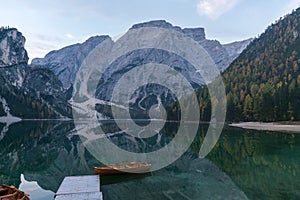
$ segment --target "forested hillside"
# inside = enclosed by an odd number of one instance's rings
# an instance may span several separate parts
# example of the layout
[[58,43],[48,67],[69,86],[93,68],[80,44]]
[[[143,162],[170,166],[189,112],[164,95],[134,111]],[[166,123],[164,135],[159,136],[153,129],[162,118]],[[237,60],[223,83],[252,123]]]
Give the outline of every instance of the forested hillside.
[[[276,23],[269,26],[264,33],[252,41],[249,45],[229,67],[222,75],[226,89],[227,99],[227,114],[226,119],[228,122],[239,121],[275,121],[300,120],[300,20],[300,7],[291,14],[279,19]],[[201,121],[210,121],[211,105],[209,94],[207,87],[202,87],[196,92],[200,103]],[[168,109],[168,114],[172,119],[177,120],[180,118],[180,108],[177,104],[173,104]]]
[[300,57],[299,53],[300,49],[300,8],[299,8],[291,14],[286,16],[270,26],[266,30],[261,36],[253,41],[248,47],[231,65],[223,74],[224,81],[226,86],[227,98],[227,121],[269,121],[292,120],[300,120]]

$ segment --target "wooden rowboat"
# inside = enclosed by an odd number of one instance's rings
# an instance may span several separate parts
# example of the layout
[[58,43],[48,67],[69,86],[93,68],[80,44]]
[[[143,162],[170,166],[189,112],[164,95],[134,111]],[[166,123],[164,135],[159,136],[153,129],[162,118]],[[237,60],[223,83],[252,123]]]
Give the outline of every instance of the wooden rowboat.
[[30,200],[30,197],[29,199],[28,195],[14,187],[15,186],[10,186],[2,184],[0,184],[0,200]]
[[145,163],[129,162],[131,163],[117,164],[105,166],[94,167],[94,172],[96,175],[105,176],[115,175],[124,174],[142,173],[146,173],[150,171],[151,165],[152,164]]

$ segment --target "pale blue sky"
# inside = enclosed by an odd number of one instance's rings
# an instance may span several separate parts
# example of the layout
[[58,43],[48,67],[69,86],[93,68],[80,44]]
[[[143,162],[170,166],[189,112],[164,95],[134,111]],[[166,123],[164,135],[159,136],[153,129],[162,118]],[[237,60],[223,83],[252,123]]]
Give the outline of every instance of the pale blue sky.
[[245,39],[256,36],[264,31],[266,27],[276,20],[300,6],[300,0],[209,0],[126,0],[51,0],[47,1],[35,0],[28,0],[24,1],[16,0],[2,1],[0,12],[0,25],[15,27],[19,29],[27,39],[26,44],[30,59],[37,57],[41,57],[51,50],[58,49],[67,45],[85,41],[89,36],[98,35],[109,35],[114,36],[125,32],[135,23],[158,19],[163,19],[181,27],[205,27],[207,38],[219,40],[222,43]]

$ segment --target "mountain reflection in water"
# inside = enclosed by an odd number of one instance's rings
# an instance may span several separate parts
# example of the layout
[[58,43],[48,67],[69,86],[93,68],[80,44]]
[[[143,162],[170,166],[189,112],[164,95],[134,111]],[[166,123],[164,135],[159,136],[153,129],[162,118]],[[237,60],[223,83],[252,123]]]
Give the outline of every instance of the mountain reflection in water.
[[[197,155],[208,127],[207,125],[200,125],[197,136],[190,148],[183,156],[171,165],[156,172],[152,172],[151,176],[147,176],[136,179],[120,178],[119,183],[113,183],[102,186],[103,194],[105,199],[129,199],[136,198],[151,199],[156,198],[175,199],[180,196],[184,199],[212,199],[226,197],[232,199],[257,199],[280,199],[284,197],[295,198],[300,198],[299,182],[300,178],[300,136],[292,134],[275,133],[260,131],[251,131],[235,128],[225,128],[218,143],[206,159],[199,159]],[[93,167],[102,164],[85,149],[76,133],[73,122],[41,121],[23,121],[10,126],[0,141],[0,183],[19,186],[21,182],[20,177],[23,173],[27,181],[36,181],[39,186],[46,191],[50,190],[56,192],[64,176],[93,174]],[[168,123],[161,132],[160,139],[154,136],[152,141],[148,141],[148,146],[139,140],[132,140],[128,143],[128,137],[123,134],[110,135],[112,141],[127,149],[134,151],[140,151],[144,148],[157,148],[167,145],[178,128],[178,123]],[[101,127],[108,132],[112,133],[118,129],[112,122]]]

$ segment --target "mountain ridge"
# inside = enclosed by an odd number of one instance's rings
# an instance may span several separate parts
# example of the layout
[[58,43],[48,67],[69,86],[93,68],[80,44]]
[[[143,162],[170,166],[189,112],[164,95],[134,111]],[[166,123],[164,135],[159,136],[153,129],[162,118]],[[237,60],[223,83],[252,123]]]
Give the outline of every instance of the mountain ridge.
[[[200,43],[211,56],[220,70],[224,71],[229,65],[238,55],[251,41],[251,39],[240,41],[234,43],[237,47],[237,52],[234,53],[235,49],[225,48],[231,44],[222,45],[222,44],[216,40],[207,40],[205,34],[205,28],[185,28],[183,29],[178,26],[174,26],[170,23],[164,20],[155,20],[153,21],[145,22],[136,24],[132,26],[129,30],[133,29],[149,27],[157,27],[171,29],[178,31]],[[48,68],[53,70],[63,84],[64,88],[67,89],[71,86],[75,79],[76,74],[83,60],[84,59],[78,58],[74,58],[81,51],[81,47],[86,45],[93,37],[80,44],[77,44],[65,47],[61,49],[49,52],[44,58],[34,58],[31,63],[32,67],[38,65],[38,66]],[[99,40],[92,43],[95,47],[103,41],[107,39],[112,41],[111,37],[106,35],[104,36],[96,36]],[[92,50],[92,48],[86,50],[84,54],[86,57],[88,50]],[[230,52],[227,52],[227,49],[230,50]]]
[[[8,67],[4,68],[0,68],[0,83],[2,79],[2,91],[0,94],[10,108],[12,114],[21,118],[72,118],[71,104],[67,101],[71,98],[72,92],[72,87],[78,71],[85,57],[98,45],[105,40],[109,40],[113,46],[114,42],[108,35],[94,36],[84,42],[71,45],[58,50],[51,51],[43,58],[36,58],[32,60],[31,64],[28,64],[28,57],[25,47],[24,49],[25,38],[17,29],[13,28],[5,29],[4,27],[0,32],[0,36],[3,36],[1,40],[10,41],[5,45],[0,46],[0,50],[7,53],[0,55],[6,55],[7,58],[2,59]],[[137,28],[144,28],[148,26],[153,26],[173,29],[179,31],[187,36],[192,38],[204,47],[214,60],[217,66],[221,71],[225,69],[239,52],[242,49],[251,41],[248,40],[233,44],[235,46],[222,46],[217,40],[207,40],[205,34],[205,28],[181,28],[173,25],[163,20],[157,20],[133,25],[130,29]],[[124,73],[123,67],[139,58],[138,60],[145,60],[145,56],[153,60],[158,60],[162,59],[168,61],[170,65],[172,62],[178,60],[167,54],[162,54],[158,51],[149,51],[146,55],[142,52],[134,52],[131,56],[116,64],[121,67],[116,73]],[[162,88],[157,88],[159,91],[155,93],[158,99],[165,95],[169,99],[168,93]],[[185,62],[181,61],[180,67],[188,74],[193,74],[188,69]],[[146,93],[153,94],[149,90],[144,87],[145,91],[140,91],[140,94]],[[106,84],[109,88],[111,83]],[[168,102],[166,99],[162,101]],[[99,93],[100,97],[103,94]],[[6,114],[2,112],[0,114]]]
[[93,36],[87,40],[83,43],[79,43],[64,47],[62,49],[51,51],[43,58],[34,58],[31,63],[31,66],[37,66],[45,68],[48,68],[54,72],[59,78],[63,85],[66,89],[70,88],[76,78],[76,74],[82,62],[89,52],[93,49],[99,44],[103,41],[111,38],[108,36]]
[[300,64],[300,39],[299,35],[300,27],[300,7],[294,12],[279,19],[276,23],[269,26],[266,31],[253,41],[247,48],[231,65],[223,75],[225,82],[228,95],[229,105],[230,109],[227,117],[231,120],[242,120],[247,121],[251,120],[258,121],[271,121],[294,120],[300,120],[300,72],[299,68]]

